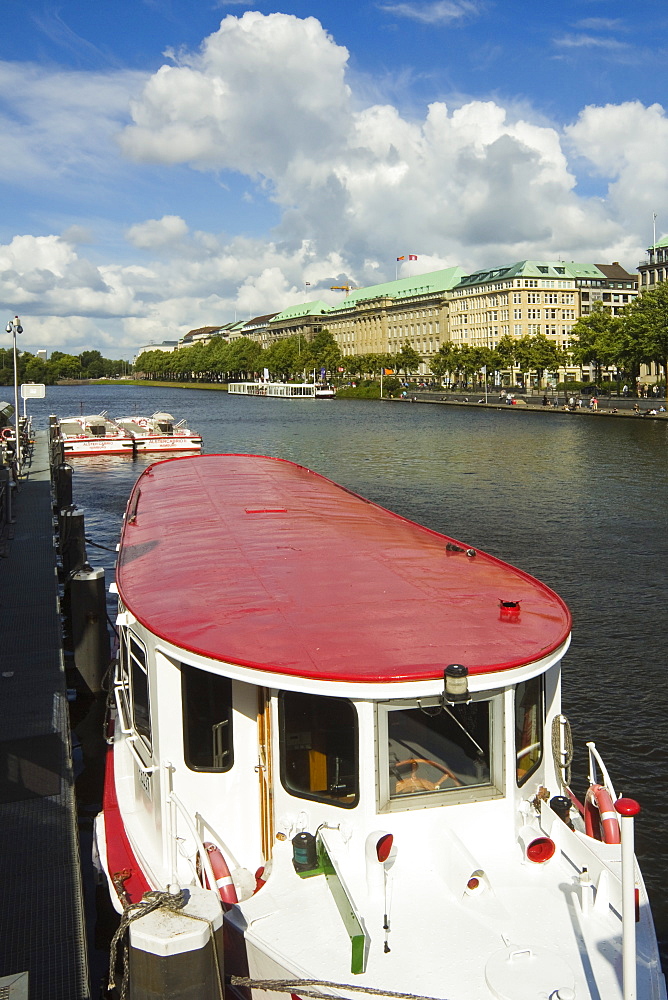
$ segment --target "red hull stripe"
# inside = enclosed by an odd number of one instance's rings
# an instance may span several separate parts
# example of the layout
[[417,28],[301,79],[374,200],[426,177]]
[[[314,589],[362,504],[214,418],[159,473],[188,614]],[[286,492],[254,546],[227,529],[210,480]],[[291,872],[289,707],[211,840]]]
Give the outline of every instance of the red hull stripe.
[[[372,683],[425,680],[440,677],[447,663],[463,663],[472,674],[505,670],[536,661],[557,649],[569,636],[571,621],[567,607],[554,592],[527,574],[480,551],[467,555],[468,546],[392,513],[306,469],[284,460],[248,455],[203,455],[156,462],[139,477],[128,506],[133,515],[124,524],[116,578],[123,603],[152,633],[177,646],[205,656],[261,670],[323,680]],[[500,612],[499,601],[519,602],[519,612],[511,616]]]
[[145,892],[149,891],[150,887],[137,861],[126,834],[116,795],[114,769],[114,751],[110,746],[106,758],[103,804],[108,870],[111,877],[120,872],[129,871],[130,875],[123,883],[127,894],[131,902],[139,902]]

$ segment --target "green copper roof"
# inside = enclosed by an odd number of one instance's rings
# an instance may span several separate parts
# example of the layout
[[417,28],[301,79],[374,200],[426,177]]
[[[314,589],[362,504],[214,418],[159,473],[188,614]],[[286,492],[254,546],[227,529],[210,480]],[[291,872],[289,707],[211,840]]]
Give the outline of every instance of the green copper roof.
[[664,248],[668,246],[668,235],[662,239],[654,244],[648,249]]
[[470,287],[476,285],[521,277],[560,279],[575,277],[571,269],[574,267],[579,268],[592,269],[591,273],[597,276],[604,277],[594,265],[580,265],[558,261],[557,262],[525,260],[506,266],[491,268],[474,272],[462,278],[459,287]]
[[313,302],[303,303],[291,306],[280,312],[273,317],[269,325],[283,321],[304,317],[318,315],[329,312],[330,308],[323,300],[317,300]]
[[338,310],[347,309],[361,302],[379,298],[407,298],[412,296],[449,291],[464,277],[465,271],[458,266],[396,280],[353,290],[338,304],[330,308],[333,314]]

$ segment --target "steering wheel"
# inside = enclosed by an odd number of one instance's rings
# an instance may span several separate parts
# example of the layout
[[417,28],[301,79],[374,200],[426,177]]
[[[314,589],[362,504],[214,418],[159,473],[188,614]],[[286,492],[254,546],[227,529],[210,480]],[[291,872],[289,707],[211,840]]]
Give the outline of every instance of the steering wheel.
[[[411,793],[427,790],[437,790],[446,779],[450,778],[457,787],[463,784],[452,771],[439,762],[430,759],[420,758],[409,758],[392,765],[397,768],[411,765],[411,774],[406,778],[396,780],[395,794]],[[432,782],[417,776],[418,767],[422,764],[430,765],[443,772],[443,777],[436,782]]]

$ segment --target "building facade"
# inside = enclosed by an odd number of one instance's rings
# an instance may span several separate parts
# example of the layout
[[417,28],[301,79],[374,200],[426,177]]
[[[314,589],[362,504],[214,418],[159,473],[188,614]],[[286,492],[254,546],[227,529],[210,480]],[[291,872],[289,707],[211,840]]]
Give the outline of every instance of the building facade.
[[326,328],[332,333],[344,356],[380,353],[396,353],[408,341],[422,357],[424,371],[428,370],[429,360],[447,339],[450,292],[466,274],[462,268],[454,267],[430,273],[397,280],[352,291],[340,304],[330,308],[326,321]]
[[646,290],[668,280],[668,236],[647,249],[648,257],[638,263],[638,270],[640,277],[640,290]]

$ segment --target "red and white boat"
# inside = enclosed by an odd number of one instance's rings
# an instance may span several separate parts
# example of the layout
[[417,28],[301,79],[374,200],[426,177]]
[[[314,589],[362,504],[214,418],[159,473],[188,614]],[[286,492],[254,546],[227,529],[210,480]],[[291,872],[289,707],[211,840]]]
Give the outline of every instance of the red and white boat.
[[134,440],[136,452],[191,451],[200,451],[202,444],[202,438],[186,426],[185,419],[175,423],[175,418],[169,413],[158,411],[147,417],[126,417],[120,418],[115,422],[130,434]]
[[406,520],[297,465],[278,459],[245,455],[209,455],[163,461],[144,471],[128,500],[118,562],[120,654],[113,685],[113,723],[102,812],[96,822],[97,852],[116,908],[139,903],[148,889],[205,895],[223,913],[226,995],[246,999],[311,990],[324,997],[345,997],[350,983],[355,990],[456,1000],[666,1000],[648,897],[633,855],[634,799],[619,798],[595,746],[590,743],[581,804],[570,786],[570,730],[560,702],[561,660],[570,643],[571,614],[556,593],[527,574],[477,549]]
[[63,443],[64,457],[78,456],[134,454],[134,446],[132,436],[107,416],[107,411],[89,416],[68,417],[59,421],[59,433]]

